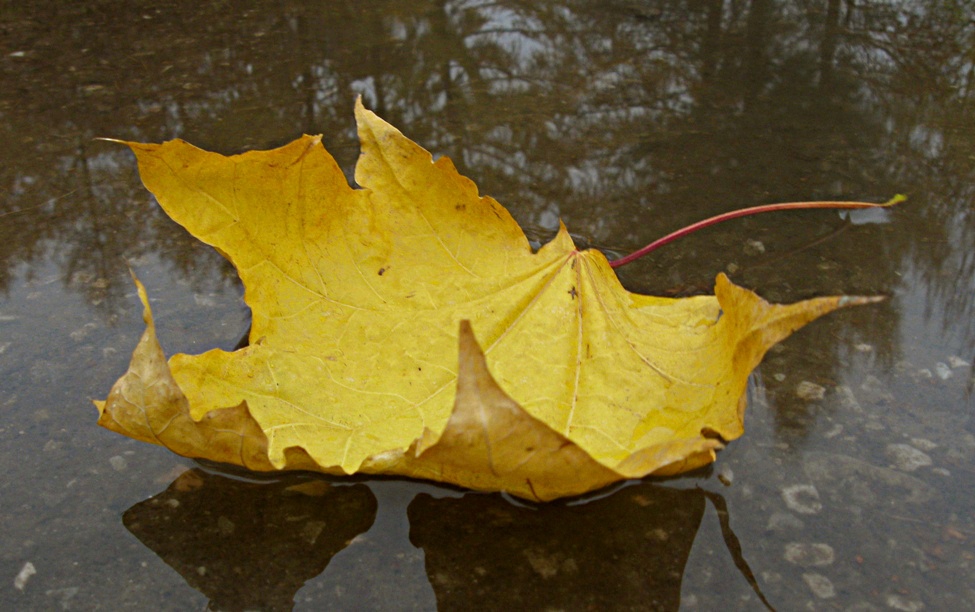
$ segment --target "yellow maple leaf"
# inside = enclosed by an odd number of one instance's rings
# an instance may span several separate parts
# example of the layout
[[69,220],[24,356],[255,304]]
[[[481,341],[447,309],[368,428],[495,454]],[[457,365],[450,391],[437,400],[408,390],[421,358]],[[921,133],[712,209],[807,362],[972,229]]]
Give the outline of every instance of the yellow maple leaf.
[[768,348],[820,314],[871,298],[824,297],[789,305],[771,305],[719,275],[714,296],[673,299],[627,293],[600,251],[577,250],[565,229],[534,254],[522,230],[502,206],[476,189],[445,157],[438,160],[358,103],[355,111],[363,150],[354,175],[362,189],[353,189],[317,137],[306,136],[279,149],[225,157],[174,140],[160,145],[128,143],[137,156],[143,181],[169,215],[199,239],[221,251],[238,269],[253,316],[249,347],[233,352],[214,350],[195,356],[176,354],[167,364],[156,338],[148,298],[139,284],[147,326],[128,371],[99,406],[100,424],[134,438],[164,445],[180,454],[236,464],[256,470],[311,469],[334,474],[373,473],[415,476],[542,500],[583,493],[621,479],[678,473],[714,461],[716,448],[742,434],[746,379]]

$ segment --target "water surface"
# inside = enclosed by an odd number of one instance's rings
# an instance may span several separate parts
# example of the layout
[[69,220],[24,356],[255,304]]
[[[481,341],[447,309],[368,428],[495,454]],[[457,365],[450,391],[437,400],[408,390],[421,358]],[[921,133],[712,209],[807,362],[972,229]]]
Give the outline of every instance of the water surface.
[[[908,610],[964,609],[975,597],[975,251],[975,16],[967,3],[952,0],[876,1],[450,2],[48,2],[37,0],[0,6],[0,466],[0,607],[7,609],[456,609],[460,607],[550,609],[763,609],[763,599],[777,609]],[[127,268],[136,270],[149,289],[163,347],[170,353],[233,347],[248,328],[248,315],[233,268],[165,217],[140,185],[130,152],[97,136],[155,142],[177,137],[225,154],[280,145],[303,133],[318,133],[350,177],[358,151],[351,109],[355,96],[437,156],[444,155],[511,211],[533,239],[545,241],[563,220],[580,243],[626,253],[680,226],[735,207],[800,199],[884,200],[905,192],[911,200],[886,214],[791,213],[742,219],[689,237],[621,270],[622,281],[632,290],[678,296],[710,291],[718,271],[776,302],[835,293],[888,295],[886,303],[829,315],[773,349],[752,378],[745,436],[729,445],[713,467],[680,479],[631,483],[582,502],[527,506],[505,498],[398,480],[325,481],[301,475],[265,480],[223,473],[100,429],[90,399],[103,397],[127,364],[143,323]],[[796,390],[803,381],[823,387],[823,399],[803,399]]]

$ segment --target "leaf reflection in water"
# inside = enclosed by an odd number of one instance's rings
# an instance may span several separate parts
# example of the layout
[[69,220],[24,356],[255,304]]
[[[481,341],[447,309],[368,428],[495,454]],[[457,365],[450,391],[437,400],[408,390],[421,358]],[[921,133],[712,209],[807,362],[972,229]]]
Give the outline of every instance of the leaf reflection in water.
[[[474,602],[487,602],[496,609],[679,609],[683,575],[709,500],[716,509],[723,537],[733,562],[766,607],[770,608],[742,554],[742,549],[730,526],[727,507],[720,494],[699,489],[678,489],[652,482],[639,482],[590,499],[542,504],[512,503],[501,495],[473,493],[439,496],[428,493],[431,487],[422,483],[407,510],[410,543],[423,551],[427,576],[441,610],[466,609]],[[321,478],[295,475],[265,482],[237,479],[195,468],[181,475],[165,491],[130,508],[123,516],[124,526],[186,579],[187,583],[210,599],[212,609],[292,609],[297,590],[324,571],[334,556],[371,528],[379,527],[376,498],[365,483],[336,486]],[[387,510],[402,511],[402,502]]]
[[128,509],[122,517],[125,527],[185,579],[188,584],[211,600],[210,610],[290,610],[294,604],[294,596],[304,583],[322,572],[336,553],[345,548],[354,537],[368,530],[376,514],[376,499],[364,484],[334,487],[324,480],[295,477],[263,482],[237,479],[193,469],[182,474],[165,491]]
[[497,609],[633,609],[676,610],[680,607],[682,577],[708,501],[715,505],[726,544],[736,566],[765,605],[770,608],[741,553],[740,544],[730,529],[726,504],[719,494],[696,489],[676,489],[646,481],[583,504],[512,505],[497,495],[467,495],[458,499],[438,499],[418,494],[409,508],[412,542],[425,551],[428,575],[442,610],[464,609],[465,602],[488,601]]

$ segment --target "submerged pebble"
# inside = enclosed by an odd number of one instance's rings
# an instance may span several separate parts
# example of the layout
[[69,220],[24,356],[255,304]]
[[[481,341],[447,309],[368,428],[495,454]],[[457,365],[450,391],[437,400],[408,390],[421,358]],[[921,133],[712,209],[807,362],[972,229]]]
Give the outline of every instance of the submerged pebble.
[[77,587],[64,587],[66,588],[50,589],[45,591],[45,595],[52,598],[57,599],[62,610],[67,610],[71,608],[70,600],[75,596],[76,596],[80,589]]
[[766,531],[773,531],[802,530],[805,526],[804,522],[793,514],[785,512],[775,512],[770,516],[766,526]]
[[122,457],[118,455],[110,457],[109,462],[114,470],[119,471],[119,472],[125,470],[127,466],[127,461]]
[[802,577],[804,581],[816,597],[823,599],[828,599],[835,596],[835,589],[831,581],[826,577],[820,574],[814,573],[804,573]]
[[764,254],[766,251],[765,245],[761,241],[752,239],[748,239],[743,249],[746,254],[754,256],[755,255]]
[[802,381],[797,385],[796,392],[796,396],[805,401],[815,401],[824,399],[826,389],[822,386],[808,381]]
[[211,296],[197,293],[193,296],[195,305],[207,308],[214,308],[217,304],[216,300]]
[[790,485],[784,488],[781,493],[784,501],[789,509],[800,514],[814,514],[819,513],[822,509],[819,494],[815,486],[807,484]]
[[83,340],[88,337],[93,330],[97,328],[97,324],[89,322],[85,324],[80,328],[74,331],[69,334],[71,338],[75,341],[79,341]]
[[873,465],[864,461],[840,454],[806,453],[803,458],[805,471],[808,477],[825,491],[827,499],[835,503],[848,505],[854,503],[865,508],[881,506],[889,511],[893,510],[907,514],[913,514],[912,505],[925,503],[938,498],[938,492],[935,487],[899,470]]
[[233,534],[236,528],[236,526],[233,521],[226,517],[222,515],[218,517],[217,524],[218,529],[221,534],[225,536],[228,536]]
[[933,461],[927,454],[907,444],[891,444],[886,447],[886,454],[896,468],[908,472],[913,472],[919,468],[932,465]]
[[827,544],[823,543],[814,543],[792,542],[785,545],[784,559],[788,562],[802,567],[826,566],[833,563],[835,559],[835,554],[833,548]]
[[862,413],[863,409],[856,397],[852,389],[849,386],[841,385],[836,388],[836,392],[840,405],[846,409],[851,410],[855,412]]
[[33,564],[29,561],[27,561],[15,578],[13,584],[16,589],[20,591],[23,591],[31,577],[37,573]]
[[829,431],[827,431],[824,435],[825,438],[830,439],[837,436],[841,434],[844,430],[843,425],[837,423],[832,426]]
[[726,465],[722,465],[719,469],[717,475],[718,480],[725,486],[729,486],[733,483],[734,475],[732,469]]
[[938,377],[942,380],[946,380],[952,377],[953,373],[947,363],[939,362],[935,366],[935,372]]
[[953,355],[949,356],[947,360],[949,365],[953,368],[967,367],[971,366],[971,363],[957,356]]
[[894,397],[881,380],[873,375],[867,375],[859,388],[864,392],[864,400],[870,403],[888,403],[893,401]]
[[910,600],[898,594],[887,595],[886,602],[889,608],[896,610],[907,612],[919,612],[924,609],[924,604],[919,601]]
[[933,450],[938,447],[938,444],[930,440],[924,438],[912,437],[910,440],[911,445],[918,449],[922,451],[928,452]]

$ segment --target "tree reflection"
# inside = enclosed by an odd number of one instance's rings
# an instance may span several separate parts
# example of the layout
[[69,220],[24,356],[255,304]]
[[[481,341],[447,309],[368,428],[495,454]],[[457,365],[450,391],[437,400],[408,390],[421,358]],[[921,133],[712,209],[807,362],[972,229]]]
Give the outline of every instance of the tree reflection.
[[[362,92],[371,108],[437,154],[445,154],[540,236],[555,229],[559,217],[590,242],[628,251],[679,226],[735,206],[801,198],[885,199],[900,189],[913,192],[913,203],[897,215],[910,230],[852,229],[856,237],[830,242],[829,255],[840,267],[826,281],[804,282],[793,268],[811,271],[815,256],[788,258],[779,267],[742,272],[745,282],[780,286],[781,298],[828,290],[892,292],[906,261],[916,266],[930,289],[932,308],[946,308],[952,321],[971,320],[975,260],[958,247],[975,242],[973,134],[962,118],[972,106],[974,26],[961,0],[898,2],[672,0],[645,6],[633,2],[397,1],[371,5],[347,2],[293,2],[269,12],[261,3],[245,3],[231,14],[189,2],[116,6],[97,2],[65,10],[61,3],[33,2],[30,10],[8,8],[2,33],[7,55],[1,75],[4,148],[0,181],[8,195],[1,204],[0,288],[8,288],[15,270],[53,252],[72,285],[111,311],[126,281],[123,260],[155,252],[187,277],[203,282],[212,263],[152,208],[131,177],[128,156],[90,139],[96,134],[154,141],[180,135],[202,146],[227,152],[280,144],[301,132],[325,132],[327,145],[350,175],[357,150],[351,123],[351,98]],[[831,217],[748,220],[669,250],[623,274],[634,289],[660,292],[678,285],[707,285],[746,236],[763,236],[767,247],[781,253],[830,233],[839,225]],[[878,345],[892,336],[893,315],[866,331]],[[975,338],[971,324],[964,329],[970,344]]]

